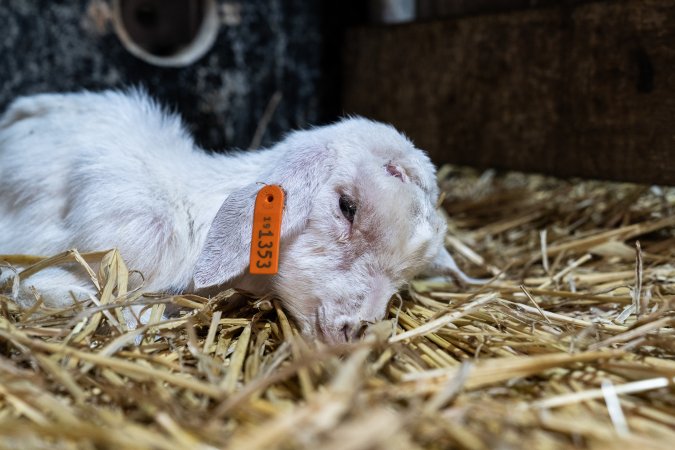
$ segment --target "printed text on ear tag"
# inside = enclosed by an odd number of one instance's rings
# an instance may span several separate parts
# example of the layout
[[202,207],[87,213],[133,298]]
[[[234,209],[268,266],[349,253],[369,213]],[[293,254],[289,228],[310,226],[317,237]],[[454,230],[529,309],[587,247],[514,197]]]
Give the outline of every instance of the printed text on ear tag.
[[257,194],[254,211],[249,273],[254,274],[276,274],[278,270],[281,224],[284,201],[284,195],[282,189],[276,185],[266,185]]

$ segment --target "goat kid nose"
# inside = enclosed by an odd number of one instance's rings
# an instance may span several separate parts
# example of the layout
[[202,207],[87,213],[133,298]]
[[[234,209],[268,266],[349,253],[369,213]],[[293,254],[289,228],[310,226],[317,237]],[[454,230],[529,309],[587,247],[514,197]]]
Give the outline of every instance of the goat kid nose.
[[362,321],[353,320],[344,322],[340,328],[341,337],[343,340],[343,342],[349,342],[358,340],[362,337],[369,323]]
[[340,344],[354,341],[360,338],[365,328],[362,322],[358,320],[342,319],[326,326],[320,327],[325,341],[330,344]]

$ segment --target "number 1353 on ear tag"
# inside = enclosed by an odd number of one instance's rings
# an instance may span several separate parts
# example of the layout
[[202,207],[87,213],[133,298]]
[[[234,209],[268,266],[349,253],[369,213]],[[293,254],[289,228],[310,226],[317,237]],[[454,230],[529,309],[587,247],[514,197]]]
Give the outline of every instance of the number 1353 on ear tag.
[[280,247],[280,237],[282,214],[284,202],[284,193],[280,186],[274,185],[266,185],[257,194],[254,210],[249,273],[254,274],[265,274],[269,275],[278,273],[278,267]]

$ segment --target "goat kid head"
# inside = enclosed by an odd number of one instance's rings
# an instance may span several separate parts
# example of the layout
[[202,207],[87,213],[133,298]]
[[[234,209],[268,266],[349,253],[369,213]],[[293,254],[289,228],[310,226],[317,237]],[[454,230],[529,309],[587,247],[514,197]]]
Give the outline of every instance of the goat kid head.
[[276,276],[248,275],[253,205],[260,185],[255,183],[244,187],[227,197],[214,219],[195,269],[194,280],[196,289],[228,284],[260,294],[271,292],[278,296],[306,335],[319,338],[330,343],[344,342],[356,337],[364,324],[381,320],[385,315],[390,298],[404,284],[417,274],[431,267],[438,273],[444,272],[438,265],[451,260],[443,245],[447,225],[436,209],[438,193],[434,167],[426,155],[390,126],[360,118],[350,118],[332,125],[293,133],[269,151],[276,152],[275,165],[262,171],[260,182],[283,186],[286,201],[282,223],[280,265]]

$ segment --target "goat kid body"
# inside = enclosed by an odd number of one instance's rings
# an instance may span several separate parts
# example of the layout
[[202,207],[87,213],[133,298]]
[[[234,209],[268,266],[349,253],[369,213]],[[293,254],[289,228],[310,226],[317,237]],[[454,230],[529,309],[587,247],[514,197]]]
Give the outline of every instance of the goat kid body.
[[[359,118],[347,119],[329,126],[293,133],[271,149],[212,155],[197,147],[178,117],[167,113],[140,91],[100,93],[45,94],[17,99],[0,119],[0,254],[20,253],[50,255],[72,248],[85,252],[117,247],[130,268],[143,272],[146,290],[182,292],[226,285],[243,288],[257,294],[276,293],[306,333],[334,342],[352,338],[360,323],[383,318],[389,298],[405,282],[429,266],[437,274],[461,274],[443,247],[446,224],[434,208],[438,193],[430,160],[390,126]],[[255,278],[247,273],[253,203],[261,183],[280,184],[286,192],[279,275]],[[81,268],[73,267],[47,268],[25,280],[19,302],[35,300],[26,287],[35,285],[47,305],[63,306],[94,293]],[[344,198],[358,206],[355,217],[345,217]]]
[[[72,248],[85,252],[117,247],[129,265],[145,274],[146,289],[180,292],[190,288],[196,262],[203,247],[212,221],[225,198],[242,186],[259,181],[262,168],[269,167],[281,152],[267,150],[247,153],[209,154],[197,148],[177,117],[164,114],[158,106],[140,94],[129,96],[109,92],[104,94],[85,93],[74,95],[45,94],[19,99],[0,123],[0,246],[1,253],[19,253],[50,255]],[[82,290],[87,284],[79,279],[74,285],[63,285],[63,271],[51,270],[33,275],[32,284],[49,287],[44,292],[47,303],[62,305],[69,300],[68,290]]]

